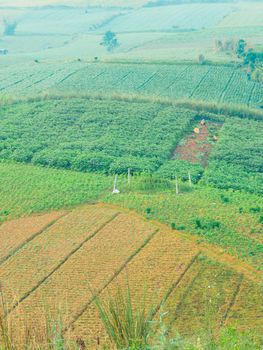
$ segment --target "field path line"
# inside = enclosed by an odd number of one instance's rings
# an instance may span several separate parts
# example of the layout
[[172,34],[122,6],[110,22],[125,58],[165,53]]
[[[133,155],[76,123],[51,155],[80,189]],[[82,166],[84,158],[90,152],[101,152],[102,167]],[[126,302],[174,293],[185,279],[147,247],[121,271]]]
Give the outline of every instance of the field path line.
[[131,261],[135,256],[139,254],[141,250],[145,247],[160,230],[157,228],[156,230],[152,232],[138,249],[126,259],[126,261],[121,265],[119,269],[115,271],[113,275],[102,288],[101,287],[95,295],[87,302],[77,314],[73,316],[72,321],[71,320],[64,330],[64,333],[68,331],[74,324],[83,314],[86,310],[99,295],[113,282],[116,278],[125,268]]
[[153,317],[159,312],[162,306],[167,300],[170,296],[175,290],[182,280],[192,266],[196,261],[200,255],[202,251],[198,251],[197,254],[194,255],[186,267],[178,278],[171,286],[164,297],[163,298],[160,303],[155,309]]
[[92,235],[89,236],[83,241],[74,249],[66,256],[62,259],[58,265],[43,278],[30,290],[26,293],[14,304],[7,311],[5,315],[6,316],[7,316],[18,307],[20,303],[24,301],[26,299],[34,292],[47,280],[67,262],[77,251],[81,249],[83,245],[96,236],[98,232],[99,232],[111,222],[115,220],[118,216],[120,214],[118,211],[117,213],[113,215],[110,219],[103,223],[99,228],[94,231]]
[[66,212],[64,213],[63,213],[57,218],[53,220],[46,225],[41,229],[28,238],[15,248],[9,252],[9,254],[0,259],[0,266],[9,259],[20,250],[27,244],[33,240],[37,237],[42,234],[48,229],[56,223],[61,219],[69,214],[70,213]]
[[256,83],[255,81],[254,84],[250,92],[247,104],[249,107],[251,104],[251,100],[255,89],[257,84]]
[[236,71],[234,68],[233,71],[230,76],[227,82],[220,95],[218,99],[218,102],[222,102],[225,96],[227,90],[236,72]]
[[241,285],[242,285],[244,279],[244,275],[242,274],[240,274],[237,286],[234,292],[227,308],[225,314],[224,314],[220,323],[220,326],[224,326],[226,324],[228,317],[229,314],[231,310],[235,304],[238,295],[241,289]]
[[[249,264],[241,260],[236,257],[225,252],[224,249],[217,246],[213,244],[205,242],[199,243],[200,236],[185,232],[174,230],[178,236],[188,240],[195,244],[199,249],[202,252],[208,257],[212,259],[227,265],[238,272],[238,273],[242,274],[247,278],[257,283],[262,282],[262,272],[257,270]],[[119,211],[127,213],[131,212],[141,218],[145,220],[145,217],[142,215],[137,213],[135,209],[129,209],[105,202],[97,204],[100,205],[119,210]],[[167,225],[159,222],[155,220],[148,221],[155,226],[160,228],[160,230],[171,230],[171,228]]]
[[191,98],[192,98],[194,94],[206,78],[211,71],[212,71],[212,67],[209,67],[209,68],[205,74],[203,75],[198,83],[193,89],[191,93],[190,93],[188,97]]

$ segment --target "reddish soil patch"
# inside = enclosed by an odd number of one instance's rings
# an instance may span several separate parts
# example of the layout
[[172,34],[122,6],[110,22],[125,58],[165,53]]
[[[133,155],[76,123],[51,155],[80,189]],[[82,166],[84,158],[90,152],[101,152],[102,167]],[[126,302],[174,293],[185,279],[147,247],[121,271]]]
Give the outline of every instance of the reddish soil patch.
[[223,126],[217,123],[211,122],[206,122],[205,126],[200,123],[196,126],[200,132],[198,133],[193,133],[187,137],[184,143],[176,148],[173,155],[173,158],[177,158],[182,159],[188,161],[192,163],[199,163],[206,167],[207,161],[212,149],[214,145],[217,141],[216,135],[218,130]]

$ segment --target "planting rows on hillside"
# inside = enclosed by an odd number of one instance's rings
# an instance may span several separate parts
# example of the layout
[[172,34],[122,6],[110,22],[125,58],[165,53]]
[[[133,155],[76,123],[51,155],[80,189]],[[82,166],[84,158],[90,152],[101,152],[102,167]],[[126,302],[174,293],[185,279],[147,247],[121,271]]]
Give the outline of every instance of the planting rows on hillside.
[[[109,295],[115,296],[119,289],[125,292],[128,282],[134,309],[144,300],[146,308],[155,309],[154,316],[156,321],[166,311],[165,322],[171,331],[178,331],[187,335],[191,324],[191,334],[206,326],[212,331],[225,324],[235,323],[237,318],[242,329],[247,330],[255,322],[258,330],[262,331],[261,313],[259,309],[255,319],[252,311],[260,297],[260,286],[247,280],[246,273],[242,276],[237,272],[215,261],[208,260],[200,252],[202,245],[198,246],[178,232],[156,226],[133,214],[123,213],[111,207],[97,205],[81,207],[64,216],[48,229],[28,243],[6,262],[1,267],[1,279],[2,289],[9,306],[20,298],[20,303],[9,313],[8,319],[14,329],[20,330],[13,335],[20,338],[29,326],[36,338],[40,342],[46,317],[56,320],[59,314],[65,330],[65,336],[75,341],[77,336],[85,340],[90,347],[108,340],[94,303],[94,294],[99,295],[100,301],[107,302]],[[248,305],[244,304],[247,292],[250,296]],[[251,324],[244,324],[248,318]],[[214,258],[218,254],[214,248]]]
[[261,122],[244,119],[228,119],[221,130],[219,140],[211,155],[209,167],[205,177],[205,181],[216,186],[224,189],[229,188],[238,189],[258,193],[263,193],[263,172],[262,161],[263,147],[262,134],[263,128]]
[[234,304],[231,309],[226,320],[226,324],[232,324],[237,325],[240,330],[244,331],[249,323],[256,330],[262,335],[263,314],[263,307],[262,303],[263,293],[262,284],[256,284],[250,281],[244,280],[240,286],[236,296]]
[[128,93],[133,92],[138,92],[155,96],[159,95],[177,99],[184,98],[188,98],[219,102],[223,102],[240,103],[253,106],[259,104],[262,98],[262,84],[252,81],[248,81],[245,73],[232,67],[199,65],[151,65],[97,64],[91,65],[56,87],[60,91],[85,91],[124,92]]
[[[52,318],[56,318],[59,311],[65,326],[81,314],[85,308],[92,300],[93,294],[105,288],[120,271],[125,268],[129,260],[139,252],[145,244],[156,233],[157,228],[135,216],[121,214],[101,229],[93,238],[88,241],[73,255],[53,274],[26,299],[21,303],[18,315],[17,322],[34,320],[34,314],[39,320],[47,308]],[[82,224],[88,225],[89,220],[84,212],[81,213],[73,212],[78,216],[78,220],[82,220]],[[109,211],[109,209],[101,208],[94,212],[94,221],[99,219],[99,216],[104,216],[103,210]],[[64,238],[72,239],[71,232],[67,231],[63,227],[59,227],[60,230],[64,230]],[[25,318],[24,320],[19,317],[22,313]],[[17,313],[15,310],[14,317],[16,318]]]
[[114,219],[117,214],[115,210],[108,209],[104,210],[92,206],[78,209],[65,216],[58,221],[44,232],[24,246],[15,254],[1,266],[0,278],[3,283],[3,292],[10,308],[27,295],[50,275],[77,250],[108,222]]
[[99,197],[105,194],[112,188],[113,178],[97,174],[84,173],[62,170],[50,169],[21,164],[4,162],[0,162],[0,214],[1,220],[9,219],[40,212],[45,211],[69,207],[79,204],[84,203],[97,201]]
[[134,180],[132,184],[131,189],[128,193],[122,193],[117,196],[109,196],[104,200],[127,208],[134,209],[138,212],[147,216],[148,218],[160,221],[175,229],[186,231],[198,236],[200,240],[205,240],[209,242],[220,246],[229,253],[249,263],[256,268],[262,269],[263,253],[263,245],[259,238],[262,233],[262,221],[263,203],[261,197],[246,193],[242,193],[206,187],[196,187],[194,191],[184,190],[188,186],[181,183],[179,185],[179,193],[182,195],[175,195],[175,184],[168,189],[161,187],[160,190],[148,187],[144,191]]
[[17,220],[5,222],[0,227],[0,239],[1,243],[0,248],[0,264],[13,254],[18,249],[25,244],[25,242],[29,241],[39,234],[52,224],[63,215],[63,212],[52,212],[52,213],[39,216],[22,218]]
[[255,106],[262,104],[262,96],[263,88],[261,83],[247,80],[245,73],[232,67],[221,66],[185,64],[158,65],[154,64],[102,64],[98,63],[88,64],[81,62],[69,62],[59,64],[36,63],[30,66],[30,74],[28,66],[21,66],[18,70],[9,67],[1,69],[0,93],[6,95],[11,94],[28,95],[33,93],[49,91],[92,93],[98,92],[107,93],[137,93],[154,96],[164,96],[177,99],[186,98],[209,101],[240,104]]
[[0,158],[11,159],[22,162],[31,162],[35,164],[53,167],[71,169],[82,171],[96,171],[106,173],[126,173],[129,167],[134,172],[141,171],[154,171],[169,158],[173,150],[190,127],[197,113],[182,109],[177,109],[157,103],[131,103],[125,102],[76,99],[52,99],[29,103],[23,103],[3,106],[1,110],[0,153]]
[[136,31],[140,32],[155,31],[175,31],[185,29],[191,30],[214,26],[225,16],[232,11],[230,6],[219,4],[190,4],[185,5],[181,4],[179,6],[147,7],[136,10],[113,20],[109,25],[102,27],[103,30],[110,29],[119,32],[132,32]]
[[[169,312],[164,320],[168,328],[176,330],[181,334],[189,334],[197,332],[205,326],[209,330],[217,329],[224,324],[224,320],[227,315],[231,307],[231,303],[235,295],[241,279],[240,275],[234,271],[217,263],[214,261],[210,261],[206,258],[202,257],[194,264],[178,286],[170,295],[163,307],[164,310],[169,310]],[[185,326],[191,324],[191,329]]]
[[[163,300],[172,288],[178,283],[182,276],[194,262],[198,252],[195,246],[188,242],[181,239],[171,232],[167,231],[159,231],[144,248],[143,250],[130,261],[126,268],[109,286],[99,297],[101,300],[106,301],[109,295],[114,295],[118,289],[125,291],[127,286],[127,281],[132,294],[131,296],[134,307],[138,307],[144,297],[146,308],[156,308],[156,310],[160,307]],[[96,338],[106,339],[105,331],[98,316],[98,312],[94,304],[91,304],[73,325],[74,331],[72,335],[77,335],[86,338],[91,346],[95,344]]]

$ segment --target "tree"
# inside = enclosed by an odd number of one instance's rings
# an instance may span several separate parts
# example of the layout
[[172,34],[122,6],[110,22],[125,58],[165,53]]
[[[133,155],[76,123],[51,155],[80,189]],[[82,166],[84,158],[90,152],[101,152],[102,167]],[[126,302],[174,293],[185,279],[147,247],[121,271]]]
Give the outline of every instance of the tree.
[[3,35],[8,36],[14,36],[15,34],[16,29],[18,24],[17,21],[11,21],[7,19],[5,19],[3,20],[4,24],[4,30]]
[[205,56],[202,54],[200,54],[198,58],[199,65],[200,64],[202,65],[205,64]]
[[112,52],[115,49],[120,46],[120,45],[117,38],[115,33],[111,31],[107,31],[103,37],[102,42],[101,41],[100,45],[105,46],[108,52]]
[[247,44],[245,40],[241,39],[237,42],[236,49],[236,53],[239,58],[243,58],[245,56],[246,48]]

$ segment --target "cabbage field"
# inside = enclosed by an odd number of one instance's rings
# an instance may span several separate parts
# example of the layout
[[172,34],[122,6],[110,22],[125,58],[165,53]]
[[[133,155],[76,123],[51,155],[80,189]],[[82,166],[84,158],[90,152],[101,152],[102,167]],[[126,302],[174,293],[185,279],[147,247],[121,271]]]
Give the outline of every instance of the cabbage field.
[[[6,95],[13,94],[17,96],[48,92],[92,93],[96,92],[105,93],[129,93],[153,96],[161,96],[176,99],[186,99],[201,100],[225,103],[241,104],[254,107],[262,104],[263,87],[261,83],[248,80],[246,74],[239,69],[229,66],[220,65],[216,66],[210,65],[184,64],[145,64],[87,63],[74,61],[62,63],[36,63],[24,65],[5,67],[1,68],[0,87],[0,93]],[[30,66],[30,73],[27,72]]]

